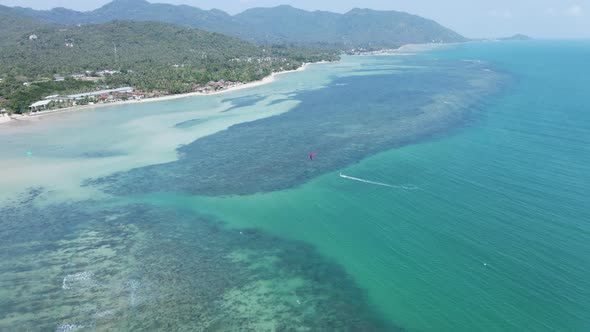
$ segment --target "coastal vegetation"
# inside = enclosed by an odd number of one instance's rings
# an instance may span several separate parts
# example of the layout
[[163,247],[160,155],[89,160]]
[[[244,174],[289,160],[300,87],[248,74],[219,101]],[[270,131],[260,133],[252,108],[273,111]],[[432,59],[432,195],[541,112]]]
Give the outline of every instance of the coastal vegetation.
[[102,24],[67,26],[39,22],[20,15],[8,7],[3,7],[0,13],[0,29],[6,32],[0,39],[0,77],[4,78],[0,84],[0,95],[9,101],[4,103],[8,109],[18,113],[26,111],[31,103],[55,93],[74,93],[120,86],[132,86],[137,89],[149,91],[156,90],[164,94],[173,94],[189,92],[208,82],[230,81],[243,83],[258,80],[276,71],[296,69],[306,62],[338,60],[338,52],[332,49],[276,45],[261,46],[219,34],[164,23],[116,21]]
[[80,81],[72,79],[68,79],[58,82],[50,80],[36,82],[25,86],[19,79],[9,76],[0,83],[0,96],[8,96],[2,104],[0,101],[0,109],[5,107],[10,110],[16,113],[21,113],[25,112],[30,104],[47,96],[58,93],[63,94],[73,92],[80,92],[88,90],[92,90],[95,84],[89,81]]
[[342,52],[351,54],[396,47],[408,43],[465,41],[465,38],[431,20],[401,12],[354,9],[345,14],[325,12],[310,12],[287,6],[271,8],[255,8],[233,16],[219,10],[203,10],[194,7],[163,4],[153,4],[143,0],[116,0],[94,11],[79,12],[63,8],[41,11],[25,8],[0,6],[0,107],[16,113],[26,112],[31,104],[50,95],[62,95],[129,86],[153,96],[201,91],[213,91],[261,79],[275,72],[295,69],[309,62],[338,60]]

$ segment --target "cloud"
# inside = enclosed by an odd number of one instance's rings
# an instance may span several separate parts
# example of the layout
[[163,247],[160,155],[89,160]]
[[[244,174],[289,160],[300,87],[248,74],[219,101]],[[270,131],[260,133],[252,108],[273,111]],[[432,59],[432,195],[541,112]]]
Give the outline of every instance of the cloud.
[[583,16],[583,10],[581,6],[577,5],[573,5],[571,6],[565,10],[565,14],[569,16],[578,17]]

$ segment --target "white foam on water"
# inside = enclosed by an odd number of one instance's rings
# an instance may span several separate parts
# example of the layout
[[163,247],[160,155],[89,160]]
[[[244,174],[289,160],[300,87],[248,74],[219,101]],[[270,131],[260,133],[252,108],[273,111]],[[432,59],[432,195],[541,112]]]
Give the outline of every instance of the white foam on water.
[[107,310],[106,310],[98,312],[94,314],[94,317],[99,319],[102,318],[113,316],[115,314],[115,310],[111,309]]
[[85,272],[81,272],[65,276],[62,282],[62,289],[66,290],[68,289],[72,289],[73,285],[73,284],[90,281],[92,278],[92,273],[87,271],[83,271]]
[[141,285],[139,281],[134,279],[130,279],[127,283],[127,285],[129,289],[129,303],[130,307],[136,307],[139,301],[139,297],[138,292]]
[[85,327],[84,325],[67,323],[65,324],[63,324],[57,327],[56,332],[57,332],[76,331]]
[[118,214],[113,214],[105,217],[104,220],[108,222],[113,221],[125,216],[129,215],[129,213],[120,213]]
[[381,186],[393,188],[407,190],[416,190],[420,189],[420,188],[414,185],[393,185],[385,183],[377,182],[359,178],[353,177],[340,173],[339,176],[342,178],[346,179],[360,182],[368,184],[376,185]]

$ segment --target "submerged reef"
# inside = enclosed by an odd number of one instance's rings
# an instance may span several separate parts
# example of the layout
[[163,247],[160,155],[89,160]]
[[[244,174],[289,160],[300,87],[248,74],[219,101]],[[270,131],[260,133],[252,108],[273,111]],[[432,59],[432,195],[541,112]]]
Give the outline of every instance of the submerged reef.
[[253,229],[227,230],[221,222],[186,211],[140,204],[131,205],[92,201],[36,207],[32,197],[25,197],[0,211],[0,226],[4,230],[0,235],[0,330],[45,330],[49,331],[102,330],[231,331],[364,331],[403,330],[394,326],[386,325],[370,307],[366,295],[338,265],[320,256],[311,246],[270,236]]
[[[240,195],[280,190],[296,186],[322,174],[340,169],[376,153],[445,135],[473,120],[487,98],[500,89],[505,75],[487,69],[486,63],[465,61],[415,61],[392,72],[386,69],[372,68],[360,68],[350,76],[335,79],[329,86],[316,90],[296,92],[291,98],[301,102],[287,113],[251,122],[235,125],[226,130],[197,140],[178,149],[179,161],[143,167],[101,178],[89,180],[86,184],[98,186],[108,193],[119,195],[140,194],[151,192],[173,192],[200,195]],[[231,112],[239,112],[239,104],[261,103],[260,96],[232,101],[236,106]],[[308,157],[311,152],[319,153],[311,162]]]

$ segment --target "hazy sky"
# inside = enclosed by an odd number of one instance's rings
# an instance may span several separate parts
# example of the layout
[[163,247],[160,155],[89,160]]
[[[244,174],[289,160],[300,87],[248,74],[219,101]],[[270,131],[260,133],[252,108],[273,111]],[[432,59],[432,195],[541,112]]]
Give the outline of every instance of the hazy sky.
[[[152,2],[179,4],[187,4],[205,9],[218,8],[233,14],[252,7],[266,7],[287,4],[307,10],[327,10],[337,12],[345,12],[355,7],[389,10],[400,10],[430,18],[468,37],[494,37],[522,33],[536,37],[555,38],[590,38],[590,0],[496,0],[490,1],[464,0],[305,0],[148,0]],[[109,0],[0,0],[1,5],[31,7],[37,9],[47,9],[55,7],[64,7],[79,10],[93,10],[111,1]]]

